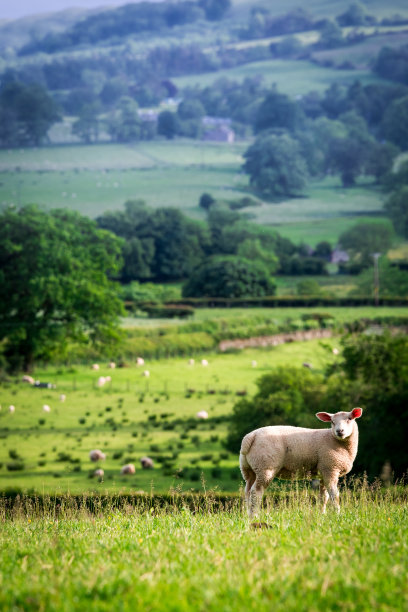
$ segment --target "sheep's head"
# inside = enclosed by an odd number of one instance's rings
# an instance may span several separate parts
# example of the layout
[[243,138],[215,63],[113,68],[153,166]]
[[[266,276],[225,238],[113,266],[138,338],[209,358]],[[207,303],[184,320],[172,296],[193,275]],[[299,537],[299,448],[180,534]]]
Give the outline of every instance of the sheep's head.
[[354,421],[357,418],[361,417],[363,411],[358,406],[349,412],[344,412],[344,411],[333,414],[325,412],[315,413],[318,419],[325,422],[331,422],[332,433],[336,439],[343,440],[347,438],[352,434]]

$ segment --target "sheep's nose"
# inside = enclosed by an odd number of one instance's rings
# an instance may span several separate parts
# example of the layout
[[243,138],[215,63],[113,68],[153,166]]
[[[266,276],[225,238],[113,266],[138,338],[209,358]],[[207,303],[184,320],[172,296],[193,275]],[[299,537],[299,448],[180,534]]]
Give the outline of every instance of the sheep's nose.
[[342,436],[344,435],[344,430],[342,429],[338,429],[337,431],[337,435]]

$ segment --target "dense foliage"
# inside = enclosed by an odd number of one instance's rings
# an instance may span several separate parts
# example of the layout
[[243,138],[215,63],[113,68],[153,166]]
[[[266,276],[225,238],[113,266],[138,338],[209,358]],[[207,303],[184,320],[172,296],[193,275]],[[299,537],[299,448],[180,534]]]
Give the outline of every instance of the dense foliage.
[[190,277],[183,287],[182,293],[184,297],[197,297],[204,296],[233,298],[246,297],[259,297],[275,294],[276,287],[266,268],[262,263],[238,257],[226,256],[219,256],[209,259],[191,273]]
[[365,334],[345,337],[342,342],[343,348],[341,359],[330,368],[324,383],[319,375],[300,369],[277,369],[259,379],[257,392],[253,398],[241,400],[235,405],[226,444],[231,451],[238,451],[243,436],[250,431],[262,426],[283,424],[299,426],[318,427],[313,414],[320,409],[333,413],[343,410],[347,411],[358,405],[365,410],[360,425],[360,436],[359,451],[354,465],[357,472],[365,471],[372,477],[378,476],[385,462],[389,462],[396,476],[406,473],[408,462],[408,454],[405,436],[408,413],[408,338],[404,335],[391,336],[387,331],[379,334]]
[[0,284],[2,288],[2,298],[0,302],[0,338],[4,355],[11,369],[30,369],[35,359],[49,359],[56,353],[62,353],[67,350],[67,340],[108,344],[116,341],[116,319],[122,311],[121,303],[108,276],[117,274],[120,264],[120,241],[110,233],[100,230],[93,221],[76,213],[63,209],[53,210],[46,214],[34,206],[27,206],[19,210],[8,208],[0,216]]

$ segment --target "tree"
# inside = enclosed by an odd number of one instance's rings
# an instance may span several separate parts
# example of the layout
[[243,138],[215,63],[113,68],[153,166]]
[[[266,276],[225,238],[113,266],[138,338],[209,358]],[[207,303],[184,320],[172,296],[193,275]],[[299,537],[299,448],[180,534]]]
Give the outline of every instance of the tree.
[[177,114],[174,112],[166,110],[161,112],[158,117],[158,125],[157,130],[158,134],[165,136],[168,139],[172,139],[179,133],[180,127],[180,123]]
[[52,354],[66,350],[68,341],[73,340],[82,342],[109,343],[115,338],[117,316],[122,313],[122,307],[113,284],[108,278],[117,274],[121,264],[120,241],[110,233],[98,229],[95,222],[77,213],[62,209],[45,212],[32,205],[20,209],[8,208],[0,215],[0,282],[3,294],[0,303],[0,339],[3,343],[5,356],[11,369],[32,369],[35,359],[49,359]]
[[341,28],[334,22],[330,20],[326,20],[320,32],[320,38],[318,44],[320,48],[327,49],[331,49],[339,47],[343,45],[345,41],[344,40]]
[[38,84],[27,85],[17,82],[7,82],[0,91],[0,118],[9,120],[13,129],[8,128],[6,139],[4,129],[0,129],[0,145],[7,146],[34,145],[38,147],[45,138],[50,127],[60,119],[57,106],[44,88]]
[[305,162],[301,156],[299,144],[287,133],[267,133],[259,134],[254,144],[250,146],[244,154],[245,162],[244,169],[250,176],[250,183],[264,195],[275,197],[299,195],[306,186],[308,174]]
[[325,400],[325,410],[332,412],[347,410],[356,405],[361,406],[364,410],[364,426],[362,420],[360,431],[359,450],[355,463],[356,471],[365,471],[372,477],[378,476],[385,462],[389,461],[396,476],[402,476],[406,471],[408,463],[408,456],[406,440],[406,424],[408,416],[408,340],[406,335],[394,335],[384,332],[380,334],[362,334],[358,336],[346,336],[343,340],[342,359],[338,365],[339,371],[329,378]]
[[210,195],[212,194],[204,193],[200,196],[199,203],[199,207],[205,210],[209,210],[213,203],[214,205],[215,199]]
[[264,265],[234,256],[215,256],[204,261],[197,269],[193,271],[190,277],[183,287],[182,292],[183,297],[223,297],[228,298],[251,297],[259,297],[275,294],[276,287],[269,275]]
[[265,98],[260,106],[256,115],[254,128],[256,133],[272,128],[283,128],[289,131],[293,131],[300,126],[302,119],[302,112],[300,106],[293,101],[285,94],[280,93],[274,88]]
[[336,19],[339,25],[343,27],[350,26],[360,26],[365,24],[367,19],[367,15],[365,7],[361,3],[357,2],[353,2],[348,8],[345,12],[338,16]]
[[396,232],[408,239],[408,185],[405,185],[392,193],[386,202],[384,208],[389,215],[393,223]]
[[258,390],[252,399],[241,399],[233,408],[233,413],[230,420],[228,436],[226,442],[226,448],[232,452],[238,453],[243,436],[253,430],[264,426],[283,425],[288,425],[306,427],[317,427],[314,415],[322,404],[322,378],[308,370],[292,367],[279,367],[261,377],[257,382]]
[[[399,297],[404,296],[408,296],[408,275],[406,269],[399,269],[398,262],[392,263],[385,257],[381,257],[378,262],[379,266],[379,292],[382,297],[390,297],[394,296]],[[357,296],[366,295],[364,296],[374,295],[374,277],[372,267],[361,273],[355,280],[356,287],[351,294]]]
[[403,150],[407,150],[408,146],[408,96],[404,96],[404,97],[394,100],[388,107],[384,115],[382,126],[382,132],[385,138]]
[[262,263],[266,268],[270,274],[276,273],[278,267],[279,261],[273,251],[266,250],[262,245],[261,240],[258,238],[253,239],[247,238],[238,246],[237,255],[241,258]]
[[97,141],[99,134],[99,121],[98,116],[99,108],[99,104],[96,103],[88,105],[84,105],[81,110],[78,119],[72,124],[72,133],[76,135],[86,143],[91,143],[92,140]]
[[108,130],[112,138],[120,142],[128,142],[138,140],[141,138],[141,120],[138,113],[138,105],[132,98],[125,96],[120,99],[118,107],[111,115],[108,124]]
[[362,268],[371,267],[373,261],[372,256],[375,252],[385,253],[391,246],[393,238],[392,228],[388,225],[377,223],[366,223],[362,222],[355,225],[341,234],[339,238],[339,243],[341,247],[350,253],[352,259],[358,261]]

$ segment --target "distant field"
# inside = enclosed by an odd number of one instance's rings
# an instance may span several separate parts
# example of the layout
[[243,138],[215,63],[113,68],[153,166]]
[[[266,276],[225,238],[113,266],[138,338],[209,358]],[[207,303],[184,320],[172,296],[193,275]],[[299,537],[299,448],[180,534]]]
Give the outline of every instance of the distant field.
[[336,70],[319,66],[308,61],[292,60],[266,60],[246,64],[236,67],[203,74],[179,77],[173,79],[178,88],[191,87],[198,85],[202,87],[209,86],[220,78],[226,78],[241,81],[248,77],[262,76],[264,84],[268,86],[276,84],[279,90],[291,96],[303,95],[312,90],[322,92],[334,83],[343,84],[349,84],[357,80],[364,84],[371,82],[387,82],[380,79],[367,70]]
[[[45,147],[37,149],[6,150],[0,151],[0,205],[36,203],[46,208],[66,207],[94,217],[108,210],[120,210],[126,200],[139,198],[152,207],[170,206],[179,208],[195,219],[205,219],[205,213],[197,206],[202,193],[208,192],[218,199],[235,199],[247,195],[248,177],[242,173],[243,154],[249,143],[223,144],[210,144],[185,140],[173,142],[162,141],[137,143],[133,145],[108,144],[91,146],[73,145]],[[328,240],[335,244],[340,234],[357,221],[375,218],[380,222],[386,222],[381,216],[384,195],[366,181],[361,182],[353,189],[343,189],[338,178],[330,177],[322,181],[310,183],[305,196],[276,203],[266,203],[246,210],[255,222],[274,226],[283,235],[298,243],[303,241],[313,246],[321,240]]]

